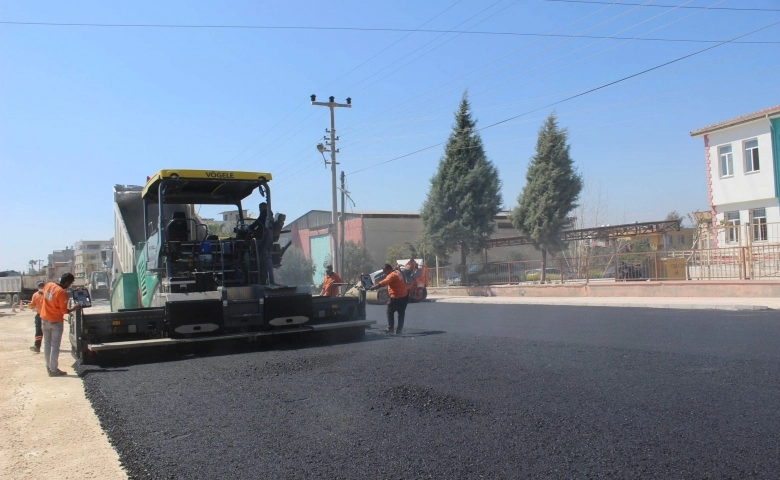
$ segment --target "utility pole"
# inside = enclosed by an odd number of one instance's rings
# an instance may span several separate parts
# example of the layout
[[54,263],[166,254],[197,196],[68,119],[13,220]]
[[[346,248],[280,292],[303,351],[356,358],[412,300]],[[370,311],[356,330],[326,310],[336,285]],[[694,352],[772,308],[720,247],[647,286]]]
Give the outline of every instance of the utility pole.
[[332,259],[334,268],[340,266],[340,261],[337,230],[338,224],[338,207],[337,203],[336,156],[338,152],[336,145],[338,138],[336,135],[335,122],[335,108],[340,107],[347,108],[351,108],[351,97],[346,99],[347,103],[343,104],[335,103],[335,97],[329,96],[329,102],[316,102],[316,95],[310,95],[312,105],[329,107],[330,111],[330,131],[326,130],[330,135],[330,141],[327,143],[327,137],[324,138],[329,148],[325,148],[324,144],[318,144],[317,148],[320,153],[329,152],[331,153],[331,159],[330,163],[331,167],[332,193],[332,227],[331,231]]
[[341,253],[339,266],[341,275],[343,275],[344,269],[344,252],[345,230],[345,203],[346,199],[345,180],[345,174],[343,170],[342,170],[340,178],[341,182],[341,211],[339,231],[340,235],[339,245],[340,253]]

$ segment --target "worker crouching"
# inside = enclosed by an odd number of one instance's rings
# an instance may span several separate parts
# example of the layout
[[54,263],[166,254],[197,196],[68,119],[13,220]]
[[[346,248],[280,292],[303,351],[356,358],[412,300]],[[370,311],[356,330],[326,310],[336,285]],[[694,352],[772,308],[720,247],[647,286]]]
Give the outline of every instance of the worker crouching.
[[383,271],[386,277],[371,287],[370,290],[375,290],[387,286],[390,299],[387,308],[387,318],[388,326],[383,332],[391,334],[394,330],[394,322],[395,312],[398,312],[398,325],[395,334],[401,334],[403,330],[405,317],[405,313],[409,298],[406,284],[400,272],[393,269],[390,264],[384,264]]

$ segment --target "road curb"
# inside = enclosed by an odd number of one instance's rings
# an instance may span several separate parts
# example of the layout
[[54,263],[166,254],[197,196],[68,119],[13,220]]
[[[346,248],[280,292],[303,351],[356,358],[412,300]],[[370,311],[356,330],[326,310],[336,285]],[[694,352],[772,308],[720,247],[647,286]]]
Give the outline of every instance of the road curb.
[[475,297],[481,299],[491,299],[489,300],[480,300],[464,298],[428,298],[427,302],[440,303],[484,304],[521,305],[558,306],[606,307],[629,308],[651,308],[672,309],[695,310],[714,310],[737,311],[755,311],[770,310],[770,307],[762,305],[743,305],[727,304],[723,305],[701,304],[675,304],[653,303],[621,303],[599,302],[553,303],[526,301],[522,302],[514,301],[501,301],[501,297]]

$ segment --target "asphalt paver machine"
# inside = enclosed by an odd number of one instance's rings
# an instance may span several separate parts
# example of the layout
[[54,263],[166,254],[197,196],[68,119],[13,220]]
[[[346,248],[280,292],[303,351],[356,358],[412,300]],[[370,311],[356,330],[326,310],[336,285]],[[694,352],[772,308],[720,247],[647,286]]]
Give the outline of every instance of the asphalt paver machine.
[[[351,289],[348,295],[337,297],[312,296],[309,286],[278,285],[274,281],[274,268],[280,267],[284,251],[279,242],[285,215],[272,213],[270,173],[170,169],[160,171],[150,178],[144,187],[117,185],[114,190],[115,198],[115,271],[111,289],[111,311],[77,310],[69,316],[69,337],[74,355],[85,361],[95,360],[99,352],[229,339],[256,339],[262,336],[334,330],[344,333],[347,338],[360,338],[374,321],[366,320],[365,289]],[[237,208],[238,219],[230,237],[213,235],[194,210],[194,205],[229,205]],[[251,223],[243,217],[242,202],[257,190],[268,206],[265,221]]]

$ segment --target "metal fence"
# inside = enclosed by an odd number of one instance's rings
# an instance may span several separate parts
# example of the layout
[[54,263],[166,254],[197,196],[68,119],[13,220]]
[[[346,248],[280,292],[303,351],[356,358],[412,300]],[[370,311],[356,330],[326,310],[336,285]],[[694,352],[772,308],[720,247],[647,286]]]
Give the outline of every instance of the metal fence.
[[[750,246],[709,249],[618,253],[605,255],[569,256],[548,258],[546,270],[548,283],[575,283],[662,280],[780,280],[780,244],[755,244]],[[469,265],[466,272],[460,272],[459,265],[428,269],[429,285],[435,287],[473,285],[490,285],[535,283],[541,280],[542,264],[541,260],[530,261],[482,263]]]

